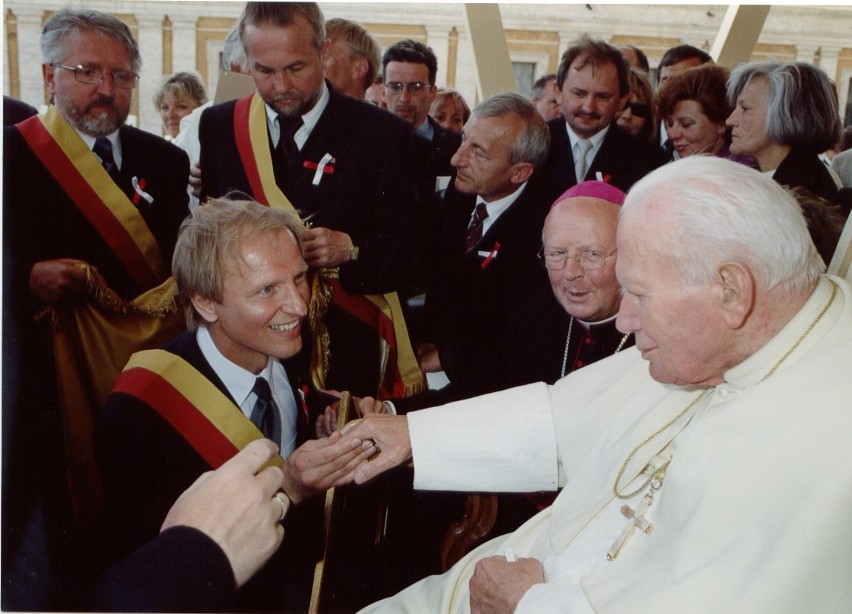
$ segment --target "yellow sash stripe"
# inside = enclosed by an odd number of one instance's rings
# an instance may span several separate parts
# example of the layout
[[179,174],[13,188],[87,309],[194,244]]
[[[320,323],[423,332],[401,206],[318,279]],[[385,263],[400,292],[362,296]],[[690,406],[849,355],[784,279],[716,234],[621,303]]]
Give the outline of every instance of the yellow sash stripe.
[[62,117],[53,105],[46,112],[40,116],[40,120],[60,148],[106,206],[128,233],[142,254],[157,279],[164,279],[169,275],[156,241],[139,211],[115,183],[97,158],[75,131]]
[[[243,449],[250,442],[263,437],[262,433],[254,425],[231,400],[208,379],[181,357],[164,350],[147,350],[133,354],[124,370],[142,368],[158,374],[165,379],[193,405],[220,432],[239,449]],[[276,455],[269,462],[278,466],[283,465],[284,459]]]
[[298,212],[276,183],[273,168],[273,163],[268,143],[267,120],[265,104],[259,93],[255,93],[252,99],[249,114],[249,135],[264,193],[270,206],[287,210],[297,219],[301,219]]

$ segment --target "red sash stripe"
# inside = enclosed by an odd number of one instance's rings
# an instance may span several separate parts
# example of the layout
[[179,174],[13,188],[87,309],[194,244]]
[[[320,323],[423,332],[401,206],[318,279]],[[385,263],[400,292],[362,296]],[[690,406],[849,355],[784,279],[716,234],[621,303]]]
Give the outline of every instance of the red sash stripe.
[[138,287],[144,292],[162,282],[151,269],[143,254],[126,229],[109,209],[45,128],[38,116],[34,116],[16,126],[34,153],[99,234],[114,252]]
[[141,400],[150,406],[175,428],[202,457],[215,469],[219,467],[238,452],[237,447],[210,422],[198,412],[197,408],[171,384],[158,374],[143,368],[138,367],[125,370],[119,377],[112,392],[123,392]]
[[253,94],[237,100],[234,111],[234,133],[237,147],[243,168],[246,174],[254,199],[262,204],[269,206],[262,184],[257,162],[251,142],[249,126],[249,119]]

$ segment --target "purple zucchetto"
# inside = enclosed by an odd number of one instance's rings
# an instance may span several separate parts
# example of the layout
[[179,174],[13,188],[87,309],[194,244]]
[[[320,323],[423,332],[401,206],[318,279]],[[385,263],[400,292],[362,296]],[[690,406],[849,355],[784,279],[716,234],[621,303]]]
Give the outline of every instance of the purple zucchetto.
[[589,180],[578,184],[570,188],[561,195],[554,201],[553,205],[568,198],[583,197],[589,197],[601,199],[619,205],[623,205],[626,194],[617,188],[605,182],[594,180]]

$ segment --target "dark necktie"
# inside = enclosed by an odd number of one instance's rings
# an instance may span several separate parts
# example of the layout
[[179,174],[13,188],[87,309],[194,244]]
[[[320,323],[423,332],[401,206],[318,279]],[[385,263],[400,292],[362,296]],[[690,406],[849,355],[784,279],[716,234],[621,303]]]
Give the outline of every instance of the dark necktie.
[[255,424],[265,437],[274,441],[277,445],[281,445],[281,426],[277,408],[272,397],[270,387],[266,379],[262,377],[258,377],[252,391],[257,397],[251,416],[251,421]]
[[293,136],[303,124],[301,117],[286,117],[279,114],[278,121],[280,131],[278,143],[275,149],[276,162],[275,167],[275,176],[280,188],[286,192],[286,188],[294,186],[298,173],[298,157],[299,151]]
[[113,155],[112,144],[106,137],[99,137],[96,140],[92,151],[100,158],[103,166],[110,176],[114,179],[116,179],[118,175],[118,169]]
[[486,205],[484,202],[480,202],[476,207],[471,221],[468,227],[465,239],[465,245],[466,251],[470,249],[483,237],[483,225],[484,221],[488,216]]

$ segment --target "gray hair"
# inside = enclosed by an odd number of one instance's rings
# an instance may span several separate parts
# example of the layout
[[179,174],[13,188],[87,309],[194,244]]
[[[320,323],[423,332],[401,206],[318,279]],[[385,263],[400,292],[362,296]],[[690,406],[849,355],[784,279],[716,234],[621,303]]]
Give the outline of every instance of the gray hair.
[[755,62],[741,65],[732,71],[727,85],[728,101],[734,107],[739,96],[752,80],[759,77],[766,80],[768,92],[768,105],[766,115],[765,133],[773,143],[806,148],[811,151],[822,152],[836,144],[840,135],[841,126],[838,108],[838,99],[833,84],[821,69],[803,62]]
[[47,64],[61,63],[65,60],[66,44],[70,36],[76,31],[96,32],[106,36],[116,41],[124,47],[130,56],[132,70],[138,74],[141,69],[141,59],[138,46],[127,25],[112,16],[102,12],[88,9],[66,7],[53,14],[45,23],[40,40],[40,44],[43,62]]
[[234,66],[238,66],[241,73],[249,73],[248,61],[241,42],[238,25],[235,24],[229,31],[224,41],[222,57],[222,63],[225,69],[231,71]]
[[363,79],[365,89],[372,85],[378,73],[381,60],[380,47],[376,40],[360,25],[350,20],[339,18],[334,18],[326,21],[326,37],[330,40],[339,39],[347,51],[350,58],[362,58],[367,61],[368,69]]
[[482,102],[473,109],[472,116],[480,118],[496,117],[511,114],[516,116],[523,121],[524,127],[513,146],[511,151],[509,161],[511,165],[527,162],[533,164],[535,168],[541,168],[546,158],[550,144],[550,132],[547,125],[530,100],[516,93],[503,93],[491,97]]
[[738,262],[748,267],[762,289],[769,291],[777,288],[780,293],[796,294],[806,290],[826,268],[812,241],[801,209],[795,198],[774,180],[747,166],[713,156],[690,156],[664,166],[649,174],[630,189],[622,209],[621,219],[641,219],[651,208],[664,211],[674,227],[666,228],[666,241],[655,248],[676,264],[685,284],[703,283],[714,278],[719,263]]
[[307,20],[313,32],[313,41],[316,52],[321,53],[325,41],[324,24],[324,17],[318,5],[312,2],[247,2],[238,22],[239,36],[245,48],[244,34],[246,25],[260,26],[266,24],[271,24],[277,27],[288,27],[293,25],[296,17],[300,16]]
[[285,210],[264,206],[252,200],[242,200],[227,197],[207,200],[202,206],[195,207],[181,225],[172,260],[172,274],[178,286],[179,298],[184,309],[188,328],[193,329],[205,322],[194,309],[191,299],[195,295],[221,302],[223,298],[225,273],[233,260],[238,245],[249,238],[285,230],[294,236],[304,257],[302,234],[304,227],[300,221]]

